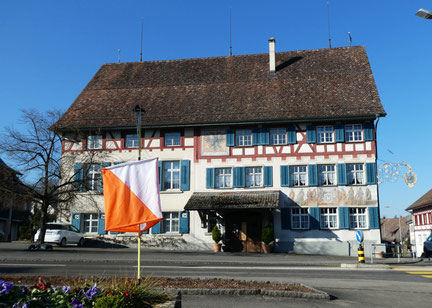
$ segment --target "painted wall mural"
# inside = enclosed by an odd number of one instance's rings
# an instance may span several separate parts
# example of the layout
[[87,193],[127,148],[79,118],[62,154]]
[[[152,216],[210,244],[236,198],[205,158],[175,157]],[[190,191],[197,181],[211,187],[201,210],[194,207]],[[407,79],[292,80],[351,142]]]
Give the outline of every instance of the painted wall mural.
[[226,145],[226,130],[218,130],[212,129],[214,130],[202,130],[202,144],[201,155],[206,156],[229,155],[229,149]]

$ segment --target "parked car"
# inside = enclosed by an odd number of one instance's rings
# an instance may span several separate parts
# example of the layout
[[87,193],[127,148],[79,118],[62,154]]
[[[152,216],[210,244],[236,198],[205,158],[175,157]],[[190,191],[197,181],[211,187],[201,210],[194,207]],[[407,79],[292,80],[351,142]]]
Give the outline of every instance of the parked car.
[[426,257],[430,257],[432,254],[432,235],[430,235],[426,240],[424,243],[424,256]]
[[[54,243],[60,246],[64,246],[68,244],[76,244],[79,246],[83,246],[85,241],[84,235],[73,225],[64,223],[46,223],[46,232],[44,240],[47,243]],[[35,233],[34,241],[36,242],[38,238],[40,233],[40,229]]]

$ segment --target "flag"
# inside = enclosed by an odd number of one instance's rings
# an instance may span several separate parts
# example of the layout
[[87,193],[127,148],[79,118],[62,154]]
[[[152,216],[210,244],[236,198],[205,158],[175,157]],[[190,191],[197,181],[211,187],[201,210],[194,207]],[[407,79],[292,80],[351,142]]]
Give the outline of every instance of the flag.
[[103,179],[105,206],[105,231],[128,232],[141,232],[146,230],[158,223],[162,218],[159,187],[158,164],[158,158],[121,164],[102,169]]

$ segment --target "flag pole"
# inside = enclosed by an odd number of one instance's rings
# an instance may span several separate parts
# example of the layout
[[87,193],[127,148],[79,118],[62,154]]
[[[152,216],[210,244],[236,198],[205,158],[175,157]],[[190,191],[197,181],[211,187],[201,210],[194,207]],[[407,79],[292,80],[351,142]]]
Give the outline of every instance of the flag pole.
[[137,276],[138,284],[142,283],[141,282],[141,272],[140,268],[141,262],[140,263],[141,257],[141,233],[139,230],[138,235],[138,263]]

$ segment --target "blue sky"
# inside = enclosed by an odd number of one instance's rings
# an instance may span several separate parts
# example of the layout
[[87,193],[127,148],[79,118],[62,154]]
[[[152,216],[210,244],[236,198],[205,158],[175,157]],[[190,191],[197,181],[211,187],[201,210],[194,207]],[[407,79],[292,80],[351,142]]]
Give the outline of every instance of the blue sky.
[[[328,48],[327,0],[254,1],[250,0],[188,1],[162,0],[154,1],[110,0],[38,1],[0,0],[0,102],[2,109],[0,116],[1,128],[10,125],[19,126],[20,109],[36,108],[42,111],[54,108],[66,110],[102,64],[117,61],[119,48],[122,62],[139,61],[141,19],[144,25],[143,60],[155,60],[221,56],[229,55],[229,13],[232,9],[232,37],[234,54],[268,53],[268,37],[276,37],[276,51]],[[330,16],[332,47],[348,46],[348,31],[352,36],[354,45],[365,45],[382,103],[388,115],[379,122],[378,134],[379,166],[386,161],[409,163],[418,177],[418,183],[410,190],[401,179],[395,183],[384,183],[379,186],[382,216],[406,215],[404,209],[432,188],[429,176],[432,172],[431,156],[432,146],[428,125],[432,114],[430,92],[432,65],[432,20],[419,19],[414,13],[420,8],[432,10],[432,1],[402,0],[330,0]]]

